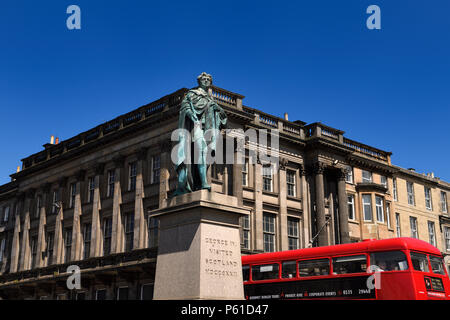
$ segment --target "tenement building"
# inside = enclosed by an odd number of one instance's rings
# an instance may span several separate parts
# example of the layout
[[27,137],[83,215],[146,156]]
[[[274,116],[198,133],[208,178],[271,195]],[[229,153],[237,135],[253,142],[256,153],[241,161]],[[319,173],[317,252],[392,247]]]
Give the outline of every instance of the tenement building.
[[[158,243],[158,219],[152,215],[176,189],[177,177],[171,159],[171,132],[177,128],[180,103],[188,90],[184,88],[66,140],[45,144],[43,150],[23,159],[21,170],[11,175],[11,182],[0,187],[0,298],[6,299],[152,299]],[[208,178],[213,192],[236,196],[240,206],[250,209],[251,215],[241,218],[241,254],[288,250],[301,248],[397,237],[414,237],[434,244],[446,257],[446,263],[450,264],[450,222],[449,205],[450,185],[431,174],[426,175],[392,165],[390,153],[347,138],[342,131],[320,123],[307,124],[301,121],[289,121],[287,116],[279,118],[242,104],[244,96],[213,86],[210,93],[225,111],[228,118],[228,128],[278,130],[279,146],[274,152],[279,156],[279,166],[267,165],[258,158],[254,161],[247,156],[243,164],[214,164],[209,167]],[[67,281],[71,273],[69,266],[78,266],[82,286],[69,289]],[[243,148],[259,148],[247,140]]]

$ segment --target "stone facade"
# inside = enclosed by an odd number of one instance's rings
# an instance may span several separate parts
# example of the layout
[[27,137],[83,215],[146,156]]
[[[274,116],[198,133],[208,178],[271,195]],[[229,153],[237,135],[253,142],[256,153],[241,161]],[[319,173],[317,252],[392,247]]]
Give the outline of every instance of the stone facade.
[[[11,182],[0,187],[0,297],[6,299],[149,299],[153,296],[158,238],[158,219],[152,216],[176,188],[176,176],[171,163],[171,132],[177,128],[178,109],[187,89],[183,88],[158,100],[57,144],[45,144],[45,149],[24,159],[21,171],[11,175]],[[269,169],[260,161],[231,165],[212,165],[208,173],[212,191],[236,197],[240,206],[250,211],[250,216],[241,219],[241,253],[246,254],[352,242],[370,238],[381,239],[402,236],[413,236],[436,245],[447,258],[450,253],[450,218],[447,200],[450,196],[450,184],[429,175],[423,175],[391,164],[391,153],[371,147],[344,137],[344,132],[319,123],[307,124],[300,121],[289,121],[243,105],[243,96],[214,86],[211,93],[227,113],[230,129],[279,129],[280,145],[276,152],[280,158],[280,168]],[[67,268],[72,264],[81,268],[82,289],[69,291],[66,286]],[[248,143],[245,149],[258,147]]]

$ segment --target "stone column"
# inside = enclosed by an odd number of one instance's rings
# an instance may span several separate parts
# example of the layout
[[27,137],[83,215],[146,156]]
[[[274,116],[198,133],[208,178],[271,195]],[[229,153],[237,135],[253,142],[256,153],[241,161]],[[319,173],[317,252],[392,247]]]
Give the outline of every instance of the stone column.
[[342,169],[339,173],[338,189],[339,213],[339,218],[340,240],[340,244],[349,243],[350,241],[349,235],[348,216],[348,209],[346,189],[346,170]]
[[94,186],[94,194],[92,204],[92,221],[91,242],[90,257],[97,257],[101,255],[102,251],[102,245],[101,220],[100,213],[101,207],[100,184],[100,177],[102,177],[104,173],[104,164],[102,163],[97,165],[95,169]]
[[63,261],[63,243],[64,245],[63,238],[63,218],[64,202],[63,200],[67,182],[67,178],[61,178],[59,186],[59,191],[58,189],[60,199],[59,206],[60,206],[57,210],[57,214],[55,222],[54,245],[53,256],[52,260],[53,264],[61,264]]
[[168,191],[170,190],[169,182],[170,174],[169,168],[172,166],[171,155],[171,144],[169,140],[160,144],[161,149],[160,160],[160,174],[159,197],[159,207],[161,207],[167,198]]
[[227,164],[223,164],[223,170],[222,183],[223,181],[222,188],[222,193],[224,194],[228,194],[228,182],[229,184],[228,178],[229,180],[228,173],[228,168]]
[[23,226],[22,231],[22,239],[20,256],[19,265],[19,269],[20,271],[29,269],[30,255],[30,239],[29,235],[30,225],[30,216],[31,202],[34,195],[34,191],[29,190],[26,194],[25,205],[25,213]]
[[304,247],[308,247],[311,237],[311,227],[310,223],[311,219],[311,212],[309,204],[308,188],[306,176],[306,171],[304,165],[302,165],[299,170],[301,193],[302,216],[303,218],[303,233]]
[[10,271],[12,273],[14,273],[18,271],[19,264],[20,242],[21,223],[20,212],[20,196],[16,203],[15,208],[15,224],[13,237],[12,244],[11,256]]
[[37,247],[36,266],[37,268],[45,266],[43,264],[42,252],[46,251],[45,250],[46,244],[45,234],[46,218],[46,206],[51,198],[50,189],[51,186],[48,182],[43,188],[42,202],[39,214],[39,219],[38,240]]
[[121,182],[121,173],[123,170],[125,157],[117,157],[114,161],[116,167],[115,170],[114,195],[113,200],[113,209],[112,226],[111,249],[111,253],[118,253],[123,252],[124,239],[124,232],[122,222],[122,216],[120,207],[122,203]]
[[143,199],[145,196],[144,189],[143,168],[144,162],[147,158],[147,148],[144,148],[139,151],[138,156],[138,160],[136,163],[136,180],[135,199],[134,222],[134,231],[133,248],[136,249],[145,248],[146,231],[146,227],[145,214],[143,204]]
[[315,183],[316,205],[316,219],[317,223],[316,228],[317,232],[320,232],[317,238],[319,246],[324,246],[328,245],[328,234],[327,227],[325,227],[326,220],[325,213],[325,207],[324,184],[324,177],[323,175],[325,167],[323,163],[317,162],[314,167],[315,171]]
[[278,222],[279,230],[279,234],[280,246],[279,250],[284,251],[289,249],[288,241],[287,222],[287,190],[286,171],[287,159],[280,159],[278,174],[279,180],[279,193],[278,197],[280,210],[279,213],[279,224]]
[[71,261],[77,261],[82,259],[82,241],[83,239],[81,225],[81,213],[82,215],[81,206],[81,192],[82,182],[85,178],[85,172],[86,171],[82,170],[78,172],[77,177],[75,197],[75,201],[73,209],[73,214],[72,237],[72,244],[71,257]]
[[258,158],[257,162],[254,166],[254,197],[255,201],[254,224],[254,229],[253,227],[254,233],[253,238],[255,242],[254,250],[264,251],[263,230],[263,196],[262,192],[263,188],[262,175],[262,165]]
[[[245,153],[243,158],[244,164],[240,163],[239,164],[240,160],[238,162],[240,152],[245,152],[245,148],[241,145],[238,143],[235,150],[234,155],[234,163],[232,167],[233,171],[233,180],[232,178],[233,184],[233,196],[235,196],[238,200],[239,205],[242,206],[243,204],[243,200],[242,171],[243,166],[245,163]],[[251,165],[249,162],[249,167],[250,169]]]

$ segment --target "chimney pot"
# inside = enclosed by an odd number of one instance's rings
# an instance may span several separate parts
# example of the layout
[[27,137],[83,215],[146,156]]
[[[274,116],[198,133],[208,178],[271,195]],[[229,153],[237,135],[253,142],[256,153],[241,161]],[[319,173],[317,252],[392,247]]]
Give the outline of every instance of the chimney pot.
[[284,113],[284,118],[287,122],[288,120],[288,113]]
[[54,136],[52,135],[50,139],[50,144],[54,144]]

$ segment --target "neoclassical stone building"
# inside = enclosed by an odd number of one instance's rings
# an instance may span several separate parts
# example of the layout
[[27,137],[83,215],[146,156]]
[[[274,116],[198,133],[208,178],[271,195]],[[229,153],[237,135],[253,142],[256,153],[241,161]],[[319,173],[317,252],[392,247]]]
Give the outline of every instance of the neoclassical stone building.
[[[158,239],[158,220],[151,215],[176,188],[176,177],[171,160],[171,133],[177,126],[179,106],[188,89],[184,88],[64,141],[43,145],[45,149],[22,160],[22,170],[11,175],[11,182],[0,187],[0,297],[6,299],[152,299]],[[369,238],[381,239],[401,236],[414,237],[433,243],[450,259],[450,217],[448,203],[450,184],[430,175],[425,175],[393,165],[390,153],[346,138],[343,131],[318,123],[309,124],[276,117],[242,104],[244,96],[213,86],[211,94],[227,113],[229,129],[277,129],[279,133],[279,167],[269,166],[258,160],[247,159],[245,164],[218,164],[210,167],[209,174],[212,191],[237,196],[239,204],[252,210],[250,216],[241,219],[241,245],[243,254],[354,242]],[[81,290],[69,290],[66,283],[70,264],[81,268]]]

